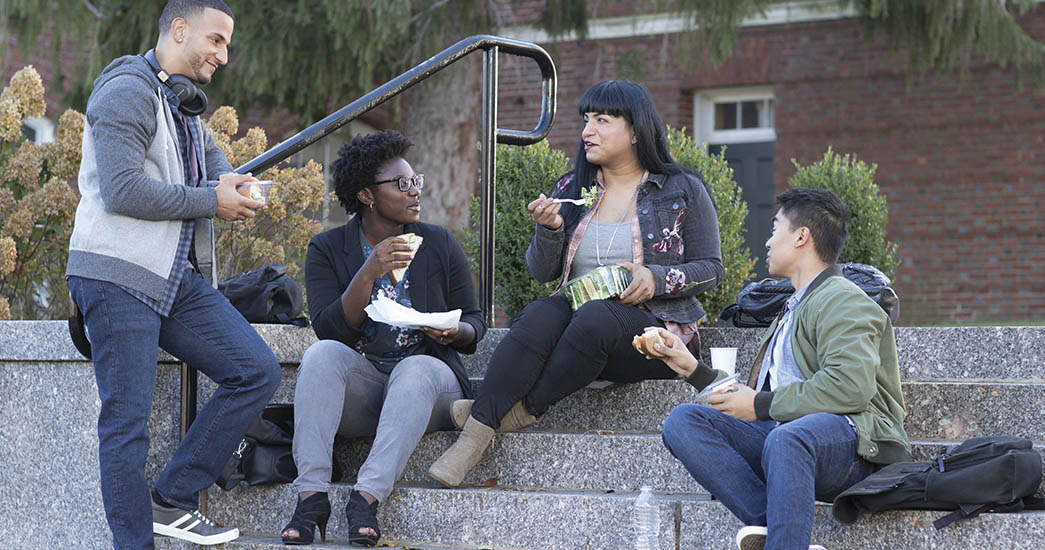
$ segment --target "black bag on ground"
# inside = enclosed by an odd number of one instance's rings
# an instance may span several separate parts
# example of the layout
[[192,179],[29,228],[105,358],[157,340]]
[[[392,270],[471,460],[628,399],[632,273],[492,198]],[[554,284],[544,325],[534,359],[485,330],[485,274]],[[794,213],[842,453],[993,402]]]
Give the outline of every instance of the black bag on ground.
[[222,473],[214,483],[225,490],[230,490],[243,480],[250,485],[285,483],[291,482],[298,476],[292,453],[293,431],[293,406],[286,404],[272,404],[265,407],[260,417],[251,425],[237,449],[224,467]]
[[1044,509],[1045,501],[1034,496],[1042,480],[1042,458],[1029,439],[1006,436],[975,437],[943,452],[931,462],[904,462],[888,465],[838,495],[833,504],[833,516],[844,525],[854,523],[861,515],[888,510],[914,509],[919,510],[954,510],[933,522],[938,530],[960,520],[975,517],[983,512],[1016,512],[1026,509]]
[[300,326],[307,326],[307,319],[301,316],[304,306],[302,286],[286,274],[285,266],[281,264],[271,264],[222,281],[218,284],[218,289],[243,316],[250,323],[271,323],[294,324]]
[[[732,322],[735,327],[769,327],[795,290],[788,279],[765,278],[748,284],[737,294],[737,303],[726,307],[719,315],[720,320]],[[885,311],[893,323],[897,322],[900,310],[898,297],[891,287],[889,278],[874,266],[858,263],[845,263],[840,265],[844,276],[859,287]]]

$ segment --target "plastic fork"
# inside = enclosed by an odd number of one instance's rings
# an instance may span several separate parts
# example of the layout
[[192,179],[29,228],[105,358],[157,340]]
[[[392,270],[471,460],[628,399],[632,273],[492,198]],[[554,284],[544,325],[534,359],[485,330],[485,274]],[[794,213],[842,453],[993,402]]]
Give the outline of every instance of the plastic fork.
[[561,203],[571,203],[575,205],[581,206],[585,203],[584,199],[554,198],[552,202]]

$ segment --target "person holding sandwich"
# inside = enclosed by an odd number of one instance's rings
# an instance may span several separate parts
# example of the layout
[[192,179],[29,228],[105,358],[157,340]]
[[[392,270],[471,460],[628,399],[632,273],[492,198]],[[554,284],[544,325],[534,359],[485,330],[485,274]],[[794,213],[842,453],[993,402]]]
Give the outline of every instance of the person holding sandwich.
[[[306,288],[312,325],[319,340],[306,351],[300,363],[295,394],[295,425],[293,455],[299,473],[294,483],[299,495],[293,517],[281,534],[285,544],[310,544],[318,527],[323,540],[331,508],[327,494],[331,480],[334,436],[375,436],[373,447],[359,471],[347,504],[348,536],[351,543],[375,545],[381,537],[376,515],[379,502],[386,499],[424,432],[452,429],[451,403],[472,394],[459,352],[473,353],[487,328],[477,304],[469,264],[461,246],[445,228],[419,222],[424,175],[415,173],[404,156],[413,143],[399,132],[385,131],[356,137],[342,148],[333,166],[334,192],[351,217],[347,223],[313,237],[306,256]],[[463,311],[456,327],[444,330],[400,328],[369,319],[364,308],[380,296],[421,312]]]

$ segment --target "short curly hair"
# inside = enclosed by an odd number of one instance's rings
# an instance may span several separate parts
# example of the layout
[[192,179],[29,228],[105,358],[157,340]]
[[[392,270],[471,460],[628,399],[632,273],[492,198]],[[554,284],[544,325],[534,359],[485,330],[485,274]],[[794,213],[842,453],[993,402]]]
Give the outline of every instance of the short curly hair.
[[333,189],[341,204],[350,216],[359,211],[361,204],[356,195],[362,189],[374,183],[376,174],[382,165],[391,160],[403,157],[413,144],[411,140],[399,132],[391,129],[366,135],[357,135],[351,141],[340,148],[337,159],[333,163]]

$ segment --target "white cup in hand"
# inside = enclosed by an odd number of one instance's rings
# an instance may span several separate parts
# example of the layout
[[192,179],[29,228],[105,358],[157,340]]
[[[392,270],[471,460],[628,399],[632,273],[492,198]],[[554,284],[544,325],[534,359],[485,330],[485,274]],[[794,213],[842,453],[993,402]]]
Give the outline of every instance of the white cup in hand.
[[713,347],[710,349],[712,366],[715,369],[723,371],[728,375],[735,375],[735,367],[737,351],[737,347]]

